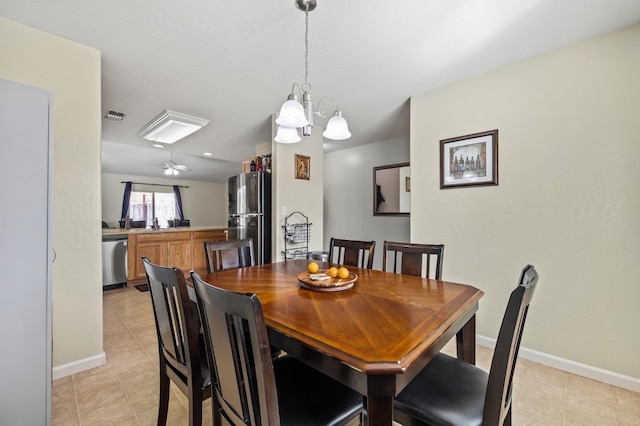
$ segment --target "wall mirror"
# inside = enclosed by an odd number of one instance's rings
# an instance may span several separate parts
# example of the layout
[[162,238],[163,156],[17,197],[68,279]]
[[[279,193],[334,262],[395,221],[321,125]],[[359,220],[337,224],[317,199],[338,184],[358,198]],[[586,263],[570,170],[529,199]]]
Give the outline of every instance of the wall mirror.
[[410,212],[410,163],[401,163],[392,165],[373,167],[373,212],[374,216],[382,215],[405,216],[409,216]]

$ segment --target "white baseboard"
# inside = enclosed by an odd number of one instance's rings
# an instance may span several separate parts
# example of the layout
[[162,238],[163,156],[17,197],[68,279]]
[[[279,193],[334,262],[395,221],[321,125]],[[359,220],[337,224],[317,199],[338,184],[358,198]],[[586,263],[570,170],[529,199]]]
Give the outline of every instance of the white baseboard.
[[[523,347],[519,349],[519,357],[575,374],[609,384],[636,392],[640,392],[640,379],[580,363]],[[488,337],[477,335],[476,340],[477,344],[483,346],[494,349],[496,340]]]
[[52,379],[54,380],[68,376],[103,365],[106,361],[106,356],[105,352],[101,352],[100,354],[55,367],[52,370]]

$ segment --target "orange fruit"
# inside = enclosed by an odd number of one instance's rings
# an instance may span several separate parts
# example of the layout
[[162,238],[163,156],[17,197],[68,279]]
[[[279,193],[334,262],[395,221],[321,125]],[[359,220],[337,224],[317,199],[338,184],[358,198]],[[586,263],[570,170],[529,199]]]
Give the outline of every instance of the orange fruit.
[[308,271],[313,274],[317,273],[319,270],[319,266],[316,262],[312,262],[308,264]]
[[337,273],[339,278],[345,279],[349,277],[349,271],[347,268],[343,267],[342,267],[338,269]]
[[335,267],[330,267],[326,272],[327,275],[333,278],[335,278],[338,274],[338,269]]

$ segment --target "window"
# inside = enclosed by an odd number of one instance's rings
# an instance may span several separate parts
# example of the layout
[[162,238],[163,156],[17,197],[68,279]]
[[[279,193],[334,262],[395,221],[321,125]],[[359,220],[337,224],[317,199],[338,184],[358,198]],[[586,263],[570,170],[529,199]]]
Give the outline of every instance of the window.
[[178,217],[175,195],[173,193],[157,192],[148,192],[132,191],[129,204],[129,216],[132,221],[144,220],[147,227],[153,226],[153,219],[157,217],[160,227],[164,228],[168,227],[168,221]]

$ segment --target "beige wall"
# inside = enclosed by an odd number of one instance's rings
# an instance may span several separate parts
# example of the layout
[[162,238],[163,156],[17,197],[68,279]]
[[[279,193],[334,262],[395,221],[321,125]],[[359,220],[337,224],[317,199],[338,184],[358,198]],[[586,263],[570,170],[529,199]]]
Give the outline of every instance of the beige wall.
[[[530,263],[536,266],[541,278],[529,315],[522,345],[537,351],[640,379],[640,339],[638,270],[640,231],[640,167],[636,166],[640,155],[640,24],[629,28],[541,56],[432,92],[411,98],[411,162],[424,167],[412,167],[412,193],[411,240],[434,241],[446,243],[444,274],[447,280],[474,284],[486,293],[479,306],[478,333],[495,338],[506,301],[523,265]],[[491,129],[499,129],[499,186],[439,190],[439,140]]]
[[[298,210],[308,217],[312,224],[309,251],[322,251],[323,227],[323,145],[322,129],[320,125],[316,125],[310,138],[294,144],[283,144],[272,141],[272,182],[274,195],[273,200],[273,261],[280,261],[284,259],[281,253],[284,248],[284,236],[282,228],[285,216]],[[310,156],[310,180],[294,179],[294,170],[295,154]],[[274,135],[277,127],[273,116]],[[287,215],[283,215],[283,206],[287,211]]]
[[58,366],[102,354],[102,313],[100,199],[100,51],[0,18],[0,78],[6,79],[46,89],[53,93],[53,245],[56,255],[53,271],[53,365]]
[[[124,186],[123,181],[127,181],[167,185],[175,185],[188,186],[188,188],[181,188],[181,196],[185,218],[190,220],[191,226],[227,226],[227,184],[172,179],[159,177],[150,177],[102,173],[102,220],[106,221],[111,227],[117,227],[121,215]],[[144,185],[134,185],[132,190],[163,192],[173,192],[172,187],[163,187]],[[166,227],[167,223],[159,225]]]
[[328,251],[330,238],[365,240],[376,240],[376,246],[374,252],[374,269],[382,269],[383,241],[409,241],[410,236],[409,229],[410,221],[409,217],[391,216],[373,216],[373,167],[409,162],[409,139],[400,138],[338,151],[325,154],[324,175],[324,246]]

